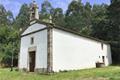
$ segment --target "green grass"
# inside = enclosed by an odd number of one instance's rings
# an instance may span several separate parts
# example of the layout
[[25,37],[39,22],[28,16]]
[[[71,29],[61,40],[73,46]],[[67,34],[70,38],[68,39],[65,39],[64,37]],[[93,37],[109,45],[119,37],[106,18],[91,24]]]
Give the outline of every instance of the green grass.
[[10,72],[10,69],[2,69],[1,67],[0,72],[0,80],[120,80],[120,67],[116,66],[112,66],[108,67],[95,69],[93,69],[80,70],[74,71],[64,72],[56,73],[48,75],[42,75],[34,73],[25,73],[17,71]]

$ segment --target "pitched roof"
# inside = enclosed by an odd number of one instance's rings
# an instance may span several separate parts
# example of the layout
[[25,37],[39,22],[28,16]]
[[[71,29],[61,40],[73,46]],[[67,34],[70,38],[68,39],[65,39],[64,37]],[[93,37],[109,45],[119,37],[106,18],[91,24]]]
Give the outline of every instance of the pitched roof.
[[[83,35],[79,33],[69,29],[62,27],[56,25],[52,23],[48,23],[38,20],[37,20],[32,24],[30,24],[30,26],[36,23],[42,24],[47,26],[48,27],[35,31],[25,35],[21,35],[21,37],[34,33],[44,30],[48,28],[54,28],[68,32],[79,36],[87,38],[93,40],[107,44],[109,44],[109,42],[98,39],[90,36]],[[25,31],[25,30],[24,29],[24,31]]]

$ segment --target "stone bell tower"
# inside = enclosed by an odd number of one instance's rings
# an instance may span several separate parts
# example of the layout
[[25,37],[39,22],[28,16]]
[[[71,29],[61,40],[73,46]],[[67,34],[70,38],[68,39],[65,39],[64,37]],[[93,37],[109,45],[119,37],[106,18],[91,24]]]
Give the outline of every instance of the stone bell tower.
[[35,0],[33,0],[31,4],[30,5],[30,22],[32,20],[36,20],[37,19],[38,21],[39,17],[39,9],[38,5],[37,5]]

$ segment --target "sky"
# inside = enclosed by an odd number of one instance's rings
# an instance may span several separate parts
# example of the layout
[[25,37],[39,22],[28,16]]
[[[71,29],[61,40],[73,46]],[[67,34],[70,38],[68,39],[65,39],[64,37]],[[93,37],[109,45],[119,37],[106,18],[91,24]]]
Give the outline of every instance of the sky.
[[[14,15],[14,16],[18,16],[17,15],[19,12],[20,8],[23,3],[27,3],[28,4],[32,2],[32,0],[0,0],[0,4],[4,5],[6,9],[12,11]],[[50,1],[52,5],[54,8],[59,7],[63,9],[65,12],[67,10],[68,4],[73,0],[47,0]],[[90,2],[91,5],[96,4],[102,4],[103,3],[110,4],[110,0],[82,0],[82,3],[86,4],[84,3],[89,2]],[[36,1],[40,8],[41,8],[41,3],[45,0],[36,0]]]

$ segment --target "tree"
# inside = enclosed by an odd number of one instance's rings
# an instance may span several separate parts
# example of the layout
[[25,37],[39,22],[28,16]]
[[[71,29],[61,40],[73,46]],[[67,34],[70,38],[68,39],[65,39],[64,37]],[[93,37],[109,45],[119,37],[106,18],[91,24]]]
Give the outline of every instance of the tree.
[[0,50],[0,63],[2,63],[6,65],[6,66],[10,66],[11,62],[11,56],[12,52],[14,55],[14,59],[17,59],[18,52],[19,46],[19,33],[18,29],[17,29],[14,27],[13,26],[14,19],[13,15],[11,11],[7,11],[2,4],[1,6],[0,4],[0,47],[1,45]]
[[41,20],[45,20],[49,19],[50,15],[54,14],[53,13],[53,8],[51,4],[48,0],[46,0],[42,3],[41,7],[41,11],[40,14],[41,12],[40,17]]
[[6,25],[7,26],[1,26],[0,29],[0,47],[1,45],[0,50],[0,63],[5,64],[5,66],[10,66],[11,64],[11,57],[13,53],[15,55],[13,55],[15,60],[16,59],[18,58],[19,46],[19,31],[11,26],[12,27],[10,27]]
[[57,8],[55,9],[54,10],[52,15],[53,19],[53,23],[55,23],[55,24],[63,27],[64,26],[65,26],[64,16],[63,11],[61,8]]
[[111,32],[109,32],[113,35],[111,35],[111,39],[115,39],[113,40],[118,41],[120,40],[120,8],[119,10],[120,5],[120,1],[118,0],[115,1],[109,6],[108,11],[109,11],[108,16],[110,20],[111,28]]
[[81,31],[80,32],[85,35],[90,35],[91,34],[92,20],[92,15],[93,17],[92,11],[92,7],[89,2],[86,2],[85,6],[84,4],[83,12],[83,16],[82,14],[83,18],[84,22],[83,20],[84,24],[84,25]]
[[0,5],[0,26],[5,25],[12,24],[13,22],[13,18],[14,20],[13,15],[11,11],[7,11],[3,5]]
[[116,63],[120,63],[120,0],[111,0],[111,2],[112,2],[108,8],[108,17],[110,21],[109,22],[110,26],[111,24],[110,28],[111,28],[109,32],[109,36],[111,41],[112,48],[112,52],[114,52],[113,55],[113,62]]
[[91,31],[92,21],[91,17],[92,19],[92,7],[88,1],[84,6],[81,2],[81,0],[75,1],[77,0],[74,0],[69,4],[68,9],[69,10],[67,10],[65,18],[66,26],[68,26],[68,28],[76,31],[82,34],[86,35],[90,35]]
[[119,39],[119,33],[120,35],[119,30],[120,32],[119,24],[120,26],[119,22],[120,23],[119,19],[120,15],[119,14],[120,12],[115,10],[119,9],[119,6],[117,9],[117,5],[118,7],[119,5],[115,3],[113,3],[109,6],[105,4],[99,5],[94,5],[93,8],[93,14],[96,16],[93,16],[93,22],[92,20],[93,24],[92,31],[92,36],[103,40],[112,41],[118,41]]
[[81,1],[73,1],[69,4],[68,9],[66,13],[65,19],[66,25],[65,26],[70,29],[74,30],[78,32],[80,32],[80,31],[84,25],[83,20],[84,22],[83,18],[82,13],[83,15],[83,3],[82,5]]
[[7,12],[3,5],[0,5],[0,24],[2,25],[7,24]]
[[91,35],[96,38],[98,38],[104,40],[109,40],[108,37],[108,32],[110,28],[108,24],[109,20],[108,18],[107,20],[107,7],[109,7],[105,4],[101,4],[103,5],[94,5],[92,10],[93,14],[92,19],[92,31]]
[[8,23],[11,24],[14,22],[14,17],[12,12],[10,11],[8,11],[7,14]]
[[16,16],[15,25],[16,26],[19,28],[24,28],[28,26],[29,24],[29,19],[30,21],[29,16],[29,8],[27,4],[23,4],[21,7],[21,8],[17,17]]

